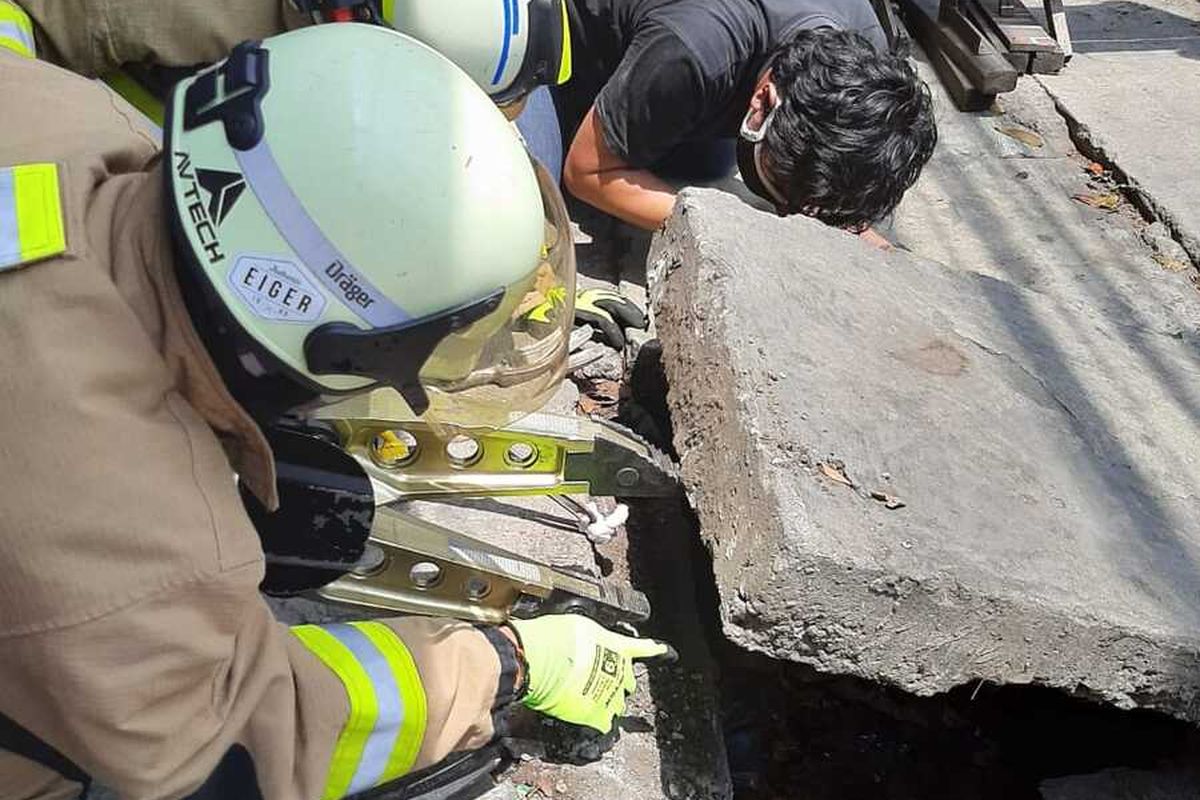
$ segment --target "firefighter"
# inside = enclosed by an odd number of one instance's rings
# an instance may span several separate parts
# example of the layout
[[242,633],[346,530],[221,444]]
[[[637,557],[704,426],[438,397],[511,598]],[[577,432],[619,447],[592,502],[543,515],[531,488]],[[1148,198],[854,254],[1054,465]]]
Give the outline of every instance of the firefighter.
[[[356,21],[393,27],[434,47],[470,75],[515,124],[533,154],[543,162],[557,182],[561,180],[562,146],[556,127],[550,131],[542,121],[555,113],[548,86],[565,84],[572,75],[573,56],[567,0],[455,0],[452,13],[444,0],[263,0],[198,6],[173,0],[123,0],[101,3],[96,0],[0,0],[0,46],[38,55],[87,76],[99,76],[161,129],[163,121],[162,98],[175,80],[220,57],[239,41],[316,23]],[[594,326],[594,337],[617,349],[625,348],[624,328],[647,328],[646,314],[626,296],[606,290],[581,290],[576,298],[577,322]],[[12,20],[6,36],[5,19]]]
[[[0,50],[0,284],[0,408],[4,408],[0,633],[0,799],[72,797],[89,777],[130,798],[331,799],[379,788],[495,737],[494,715],[516,701],[564,720],[608,731],[634,684],[632,660],[665,654],[665,644],[617,635],[578,615],[548,617],[496,627],[414,617],[290,628],[275,621],[257,589],[264,574],[262,549],[235,489],[234,474],[269,508],[277,503],[273,461],[259,424],[282,413],[381,386],[393,386],[417,414],[443,421],[509,420],[540,405],[562,376],[572,313],[574,262],[562,198],[489,99],[467,76],[430,48],[383,26],[339,25],[308,28],[237,47],[226,61],[179,83],[168,101],[165,149],[141,133],[97,84],[8,47]],[[558,310],[530,329],[521,310],[558,296]]]
[[171,0],[0,0],[0,47],[5,46],[4,19],[25,17],[28,25],[23,35],[13,32],[11,42],[31,51],[36,47],[41,57],[90,77],[112,77],[126,85],[120,71],[127,67],[192,68],[222,59],[239,41],[270,36],[315,22],[360,21],[393,27],[436,48],[464,70],[501,106],[511,108],[510,116],[515,116],[524,97],[537,86],[561,84],[571,76],[572,53],[565,0],[454,0],[453,14],[445,0],[275,0],[190,2]]

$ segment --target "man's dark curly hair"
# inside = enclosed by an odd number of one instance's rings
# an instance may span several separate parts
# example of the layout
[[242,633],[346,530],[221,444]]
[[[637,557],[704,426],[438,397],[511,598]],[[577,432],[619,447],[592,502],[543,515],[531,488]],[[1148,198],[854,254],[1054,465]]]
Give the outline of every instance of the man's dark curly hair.
[[776,51],[771,62],[772,76],[781,101],[763,142],[765,162],[773,182],[786,197],[791,208],[838,227],[864,227],[893,211],[932,154],[938,137],[929,89],[902,55],[880,53],[858,33],[827,28],[800,31]]

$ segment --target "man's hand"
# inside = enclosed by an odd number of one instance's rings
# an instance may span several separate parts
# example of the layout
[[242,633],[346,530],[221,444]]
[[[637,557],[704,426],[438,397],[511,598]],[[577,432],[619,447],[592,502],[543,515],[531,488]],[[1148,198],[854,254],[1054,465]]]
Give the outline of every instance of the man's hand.
[[606,344],[618,350],[623,350],[625,345],[624,328],[647,329],[648,319],[644,311],[630,299],[613,290],[601,288],[579,290],[576,296],[575,307],[575,317],[577,322],[589,324],[599,330]]
[[879,250],[888,251],[893,249],[894,245],[887,239],[870,227],[868,227],[857,233],[858,237],[867,244]]
[[602,733],[611,731],[614,718],[624,712],[627,693],[633,692],[636,687],[633,665],[634,660],[673,657],[675,652],[666,644],[652,640],[627,637],[608,630],[586,617],[572,614],[546,616],[531,620],[513,620],[510,624],[519,637],[528,669],[528,690],[522,701],[527,707],[561,720],[590,727]]

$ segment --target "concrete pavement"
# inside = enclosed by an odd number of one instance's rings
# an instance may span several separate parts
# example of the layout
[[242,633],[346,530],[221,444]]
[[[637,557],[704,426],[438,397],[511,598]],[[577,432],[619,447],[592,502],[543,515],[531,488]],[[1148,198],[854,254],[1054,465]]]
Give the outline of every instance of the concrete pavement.
[[1116,165],[1180,239],[1196,264],[1200,264],[1200,123],[1200,3],[1189,0],[1066,0],[1065,4],[1077,55],[1059,75],[1037,77],[1079,129],[1078,135],[1098,155]]

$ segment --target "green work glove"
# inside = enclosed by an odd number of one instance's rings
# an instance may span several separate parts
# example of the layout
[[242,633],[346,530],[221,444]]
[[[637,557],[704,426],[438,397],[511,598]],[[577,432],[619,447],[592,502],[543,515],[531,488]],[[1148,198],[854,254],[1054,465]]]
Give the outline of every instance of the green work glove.
[[624,328],[646,329],[648,325],[648,319],[644,311],[627,297],[613,290],[601,288],[579,290],[576,295],[575,308],[575,318],[577,322],[590,324],[599,330],[605,342],[615,349],[622,350],[625,345]]
[[530,620],[514,620],[509,623],[519,636],[527,666],[528,691],[521,701],[528,707],[560,720],[591,727],[605,734],[611,730],[614,718],[625,711],[625,695],[636,688],[632,661],[675,655],[668,645],[653,640],[632,638],[609,631],[589,618],[575,614],[545,616]]

